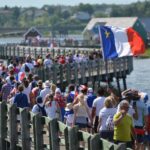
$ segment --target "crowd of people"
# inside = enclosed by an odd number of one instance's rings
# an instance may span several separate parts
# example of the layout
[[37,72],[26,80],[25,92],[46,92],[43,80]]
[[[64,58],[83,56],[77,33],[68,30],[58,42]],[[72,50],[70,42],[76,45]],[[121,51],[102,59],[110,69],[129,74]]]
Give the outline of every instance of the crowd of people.
[[[10,61],[7,67],[1,64],[0,69],[0,100],[12,104],[16,104],[16,106],[22,108],[26,108],[36,114],[39,113],[52,119],[56,118],[63,122],[67,125],[71,127],[77,125],[81,130],[89,132],[93,134],[95,133],[99,133],[100,137],[108,140],[117,144],[120,143],[126,143],[126,147],[132,148],[136,150],[144,150],[145,145],[150,143],[150,106],[147,94],[136,90],[130,89],[122,92],[122,97],[120,97],[115,93],[113,89],[101,87],[98,89],[93,90],[87,83],[80,85],[71,84],[66,87],[65,91],[62,92],[62,89],[51,81],[48,80],[44,81],[41,80],[38,75],[33,74],[34,67],[39,63],[47,67],[51,66],[54,60],[50,57],[49,53],[44,60],[39,57],[36,62],[32,60],[30,56],[27,57],[25,62],[20,63],[17,59]],[[75,55],[73,61],[77,60]],[[65,57],[65,63],[67,61]]]

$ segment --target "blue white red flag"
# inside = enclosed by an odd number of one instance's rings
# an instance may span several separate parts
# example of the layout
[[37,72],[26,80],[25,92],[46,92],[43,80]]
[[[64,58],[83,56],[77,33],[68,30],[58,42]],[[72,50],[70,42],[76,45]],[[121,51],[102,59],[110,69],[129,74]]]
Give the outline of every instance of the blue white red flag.
[[100,36],[101,38],[101,42],[103,50],[103,55],[104,59],[109,59],[126,56],[137,56],[144,53],[145,51],[145,44],[143,40],[140,36],[135,30],[131,28],[126,28],[128,29],[123,28],[107,26],[100,26],[99,29]]

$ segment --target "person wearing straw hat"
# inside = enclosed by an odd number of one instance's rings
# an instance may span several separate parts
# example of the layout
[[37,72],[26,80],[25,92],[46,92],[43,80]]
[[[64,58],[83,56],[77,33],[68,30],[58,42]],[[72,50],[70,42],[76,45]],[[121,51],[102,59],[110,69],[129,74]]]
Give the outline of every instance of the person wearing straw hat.
[[45,100],[46,95],[52,92],[50,88],[51,84],[49,80],[46,80],[44,84],[44,88],[45,89],[41,90],[40,95],[44,101],[44,98]]

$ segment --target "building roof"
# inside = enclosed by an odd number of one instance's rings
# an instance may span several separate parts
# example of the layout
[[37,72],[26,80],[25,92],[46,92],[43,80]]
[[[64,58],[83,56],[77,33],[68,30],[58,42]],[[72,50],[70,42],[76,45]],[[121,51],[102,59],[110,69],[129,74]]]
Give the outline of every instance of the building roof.
[[28,30],[24,35],[25,38],[29,37],[33,37],[40,36],[41,38],[42,34],[34,27],[32,27],[29,29]]
[[138,18],[139,17],[114,17],[110,18],[94,18],[90,20],[90,21],[85,28],[83,32],[87,30],[92,30],[95,25],[97,24],[111,26],[116,26],[124,28],[132,27]]

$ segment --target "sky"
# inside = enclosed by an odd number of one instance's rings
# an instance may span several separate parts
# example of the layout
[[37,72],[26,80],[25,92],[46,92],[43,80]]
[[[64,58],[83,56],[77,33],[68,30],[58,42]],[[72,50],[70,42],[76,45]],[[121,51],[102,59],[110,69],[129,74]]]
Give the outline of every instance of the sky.
[[133,2],[141,1],[145,1],[143,0],[0,0],[0,7],[4,7],[6,5],[10,7],[16,6],[21,7],[19,6],[24,7],[31,7],[29,6],[37,7],[41,8],[42,6],[47,4],[50,5],[59,5],[57,4],[64,5],[77,5],[82,2],[82,3],[97,4],[103,4],[101,3],[110,4],[129,4]]

